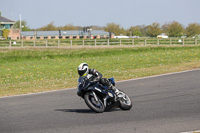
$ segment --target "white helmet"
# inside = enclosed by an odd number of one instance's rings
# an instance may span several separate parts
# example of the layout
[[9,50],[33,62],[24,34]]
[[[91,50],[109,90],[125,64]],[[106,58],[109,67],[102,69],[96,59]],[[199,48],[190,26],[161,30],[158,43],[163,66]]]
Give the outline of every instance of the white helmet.
[[87,63],[81,63],[78,67],[78,74],[81,76],[86,76],[87,75],[89,71],[89,67],[88,67]]

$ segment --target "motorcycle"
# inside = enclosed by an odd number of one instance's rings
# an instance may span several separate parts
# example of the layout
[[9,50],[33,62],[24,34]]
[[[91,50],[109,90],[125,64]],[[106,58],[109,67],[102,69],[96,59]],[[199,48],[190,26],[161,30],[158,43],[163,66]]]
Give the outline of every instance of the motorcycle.
[[[115,108],[119,108],[123,110],[129,110],[132,108],[132,104],[131,100],[128,95],[126,95],[123,91],[119,90],[119,92],[118,96],[110,89],[108,89],[108,86],[104,86],[97,81],[93,80],[96,78],[93,75],[89,74],[87,74],[87,75],[78,79],[78,86],[77,95],[83,98],[87,106],[92,110],[97,113],[101,113],[105,111],[109,111]],[[114,86],[115,88],[115,83],[114,78],[111,78],[109,79],[113,87]]]

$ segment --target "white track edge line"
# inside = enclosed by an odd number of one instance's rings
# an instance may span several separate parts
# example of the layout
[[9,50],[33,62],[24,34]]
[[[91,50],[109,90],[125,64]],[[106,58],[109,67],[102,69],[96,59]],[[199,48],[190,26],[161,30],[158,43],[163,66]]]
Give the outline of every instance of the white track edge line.
[[118,81],[116,81],[120,83],[121,82],[131,81],[145,79],[152,78],[164,76],[177,74],[189,72],[196,71],[200,70],[199,68],[197,69],[187,70],[178,72],[168,73],[157,75],[150,76],[138,78],[125,80]]
[[198,131],[194,131],[184,132],[180,132],[183,133],[200,133],[200,130],[196,130]]
[[[115,82],[117,83],[129,81],[132,81],[145,79],[158,77],[170,75],[183,73],[195,71],[199,71],[200,69],[192,69],[194,70],[189,70],[177,72],[163,74],[150,76],[144,77],[133,79],[123,80]],[[10,98],[15,97],[27,96],[32,95],[42,94],[55,92],[69,90],[76,89],[76,87],[74,88],[68,88],[57,90],[45,91],[43,92],[31,93],[19,95],[7,96],[0,97],[0,99]]]

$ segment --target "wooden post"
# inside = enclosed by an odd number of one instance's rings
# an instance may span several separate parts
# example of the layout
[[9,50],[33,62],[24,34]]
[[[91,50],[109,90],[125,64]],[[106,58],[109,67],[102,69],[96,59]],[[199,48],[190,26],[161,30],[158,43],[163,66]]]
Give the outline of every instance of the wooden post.
[[121,45],[121,38],[120,40],[120,47]]
[[170,45],[172,45],[172,41],[170,37]]
[[95,40],[95,47],[96,45],[96,38]]
[[182,41],[184,47],[184,37],[183,39],[183,43]]
[[146,38],[145,40],[145,47],[146,45]]
[[72,40],[70,40],[71,44],[70,44],[72,47]]
[[134,39],[132,39],[132,45],[134,45]]
[[107,41],[109,47],[109,38]]
[[23,47],[23,40],[21,40],[21,47]]
[[84,38],[83,40],[83,47],[84,45]]
[[47,46],[47,39],[46,41],[46,48]]
[[159,47],[159,39],[157,39],[157,44]]
[[60,40],[58,38],[58,47],[60,47]]
[[12,43],[10,39],[9,44],[10,49],[11,47],[11,43]]

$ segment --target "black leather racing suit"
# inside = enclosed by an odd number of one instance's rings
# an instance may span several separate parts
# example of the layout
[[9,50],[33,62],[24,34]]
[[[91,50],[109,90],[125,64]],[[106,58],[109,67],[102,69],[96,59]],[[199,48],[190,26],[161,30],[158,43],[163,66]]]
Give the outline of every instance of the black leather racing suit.
[[93,75],[95,78],[92,80],[99,81],[99,83],[103,85],[104,86],[108,86],[109,89],[113,90],[113,91],[116,95],[118,98],[119,94],[119,90],[111,84],[111,82],[106,78],[102,78],[102,74],[97,71],[98,70],[93,69],[89,69],[89,74]]
[[89,69],[89,74],[92,74],[95,78],[95,80],[99,81],[99,83],[105,86],[111,87],[109,86],[111,86],[111,82],[106,78],[102,78],[102,74],[97,71],[98,70],[93,69]]

